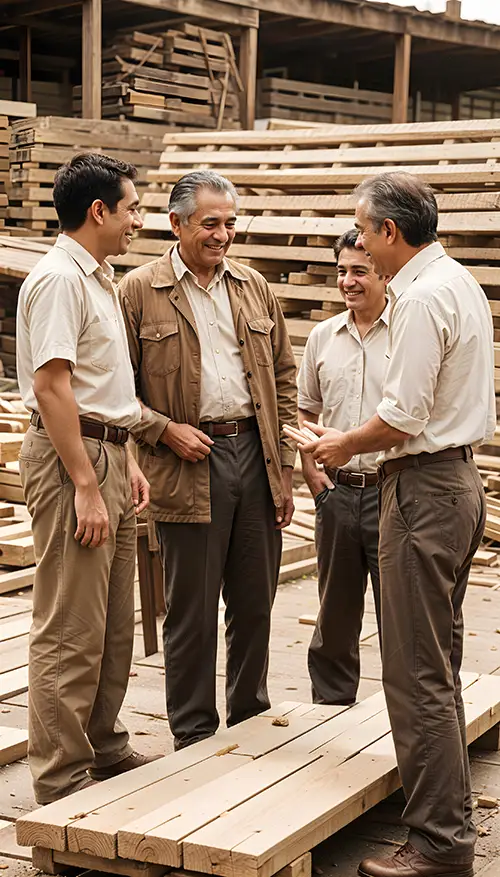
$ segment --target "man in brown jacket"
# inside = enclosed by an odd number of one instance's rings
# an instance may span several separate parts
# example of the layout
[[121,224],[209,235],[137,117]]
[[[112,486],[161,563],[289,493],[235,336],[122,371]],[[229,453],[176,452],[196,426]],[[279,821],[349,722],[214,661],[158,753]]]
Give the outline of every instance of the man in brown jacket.
[[281,551],[281,529],[289,524],[293,513],[292,482],[295,448],[282,434],[283,423],[296,423],[296,374],[294,358],[280,306],[261,274],[225,258],[236,231],[237,194],[232,184],[214,171],[197,171],[183,177],[172,189],[169,208],[172,229],[179,242],[161,258],[129,273],[121,282],[121,297],[138,394],[144,414],[137,432],[140,462],[152,489],[148,515],[155,521],[165,575],[166,618],[164,628],[167,710],[176,750],[216,733],[219,722],[215,694],[218,612],[221,586],[225,607],[227,659],[226,674],[227,725],[233,725],[268,708],[267,675],[271,610],[277,585]]

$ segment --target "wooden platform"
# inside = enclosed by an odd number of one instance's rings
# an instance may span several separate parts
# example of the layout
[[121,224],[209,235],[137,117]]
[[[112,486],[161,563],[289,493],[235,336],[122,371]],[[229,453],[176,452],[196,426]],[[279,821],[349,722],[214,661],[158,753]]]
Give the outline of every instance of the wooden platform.
[[[57,862],[129,875],[144,874],[145,865],[162,866],[146,873],[157,875],[172,867],[227,877],[270,877],[397,789],[399,782],[384,695],[380,692],[351,708],[284,703],[231,729],[130,773],[90,788],[22,817],[17,823],[17,843],[49,851],[35,854],[34,863],[57,871]],[[500,677],[464,673],[464,694],[469,743],[481,736],[500,721]]]

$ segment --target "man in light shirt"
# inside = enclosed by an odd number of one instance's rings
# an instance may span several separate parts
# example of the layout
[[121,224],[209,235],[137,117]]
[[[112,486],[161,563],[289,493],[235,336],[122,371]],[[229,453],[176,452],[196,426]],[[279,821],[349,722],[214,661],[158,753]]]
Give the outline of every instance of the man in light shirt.
[[37,803],[46,804],[98,781],[140,766],[150,759],[131,750],[128,732],[118,718],[128,682],[133,646],[136,515],[148,506],[149,486],[126,445],[129,430],[141,420],[141,410],[136,398],[123,321],[107,255],[126,253],[133,231],[141,226],[133,166],[101,155],[77,155],[56,173],[53,196],[62,232],[53,248],[41,259],[23,283],[19,296],[17,334],[17,369],[23,402],[34,413],[20,453],[20,472],[32,526],[36,563],[29,659],[29,760]]
[[345,466],[356,454],[382,450],[380,471],[381,495],[379,559],[382,601],[383,679],[401,779],[408,802],[403,817],[409,829],[408,842],[391,857],[365,859],[358,869],[363,877],[472,877],[475,839],[463,705],[459,675],[463,645],[462,609],[472,558],[481,541],[486,515],[484,491],[470,448],[492,437],[496,424],[492,317],[486,296],[468,270],[449,257],[437,240],[437,205],[431,189],[423,182],[405,173],[385,173],[359,186],[356,216],[360,247],[370,253],[376,271],[394,275],[388,286],[391,307],[387,372],[378,411],[365,425],[345,432],[313,426],[320,440],[303,444],[303,450],[325,466]]
[[270,617],[277,584],[281,552],[281,529],[289,523],[293,512],[292,475],[296,449],[281,432],[285,422],[296,422],[295,362],[280,306],[261,274],[225,257],[235,234],[237,198],[233,184],[213,171],[198,171],[184,176],[173,188],[170,198],[170,222],[178,243],[161,258],[124,276],[120,289],[138,395],[143,407],[139,454],[151,487],[150,519],[154,519],[165,573],[166,617],[164,627],[167,710],[176,750],[216,733],[219,722],[215,696],[218,612],[221,589],[226,608],[226,697],[228,726],[268,709],[267,678]]
[[[378,625],[380,630],[380,595],[378,561],[378,502],[376,453],[355,455],[344,468],[326,469],[318,466],[311,454],[302,454],[303,474],[316,504],[316,540],[318,556],[318,585],[320,608],[308,655],[308,663],[314,703],[351,704],[355,702],[359,684],[360,668],[359,644],[368,571],[372,581]],[[317,423],[321,414],[324,426],[348,430],[364,424],[375,412],[382,398],[382,386],[386,367],[387,329],[389,317],[386,290],[387,278],[377,275],[369,258],[364,251],[356,247],[358,232],[354,228],[340,237],[334,245],[337,262],[337,283],[348,310],[315,326],[307,340],[298,380],[299,423],[306,421]]]

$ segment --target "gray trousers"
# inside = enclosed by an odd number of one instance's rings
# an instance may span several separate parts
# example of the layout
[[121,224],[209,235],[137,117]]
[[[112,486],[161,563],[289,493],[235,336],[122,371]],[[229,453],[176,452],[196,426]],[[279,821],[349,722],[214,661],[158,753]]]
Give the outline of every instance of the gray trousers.
[[271,611],[276,591],[281,553],[281,532],[275,529],[275,513],[258,432],[251,431],[236,437],[214,437],[210,455],[210,486],[212,519],[210,524],[185,524],[157,522],[156,527],[164,571],[166,614],[163,631],[166,674],[167,712],[176,750],[216,733],[219,723],[216,701],[216,666],[219,598],[221,590],[226,609],[226,694],[228,727],[269,708],[267,677]]
[[456,862],[471,860],[474,854],[475,830],[471,822],[472,812],[470,777],[459,672],[463,654],[463,625],[462,608],[472,558],[482,538],[486,513],[483,487],[475,463],[470,459],[435,463],[394,473],[382,483],[381,498],[379,560],[382,588],[383,681],[401,778],[407,801],[403,819],[409,827],[409,839],[419,851],[437,861]]
[[380,594],[378,560],[378,491],[376,485],[362,489],[337,484],[333,490],[327,488],[315,498],[316,512],[316,541],[318,557],[318,586],[320,607],[308,654],[308,665],[312,686],[312,695],[314,703],[335,704],[350,704],[355,702],[360,679],[360,662],[359,643],[363,617],[368,571],[371,576],[380,630]]

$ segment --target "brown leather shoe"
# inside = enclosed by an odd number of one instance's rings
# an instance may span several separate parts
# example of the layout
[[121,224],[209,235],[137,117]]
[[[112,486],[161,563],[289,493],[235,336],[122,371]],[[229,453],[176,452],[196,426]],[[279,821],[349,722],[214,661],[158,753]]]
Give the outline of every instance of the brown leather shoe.
[[48,804],[62,799],[77,792],[97,784],[96,780],[91,779],[90,777],[86,777],[69,788],[57,794],[49,800],[40,800],[39,798],[35,797],[37,803],[44,806]]
[[100,768],[91,768],[88,772],[92,779],[98,781],[103,781],[139,767],[164,757],[161,755],[156,755],[148,756],[134,751],[130,755],[118,762],[112,765]]
[[474,877],[473,861],[451,864],[440,863],[433,861],[416,850],[408,841],[394,855],[381,858],[367,858],[361,862],[357,872],[360,877]]

